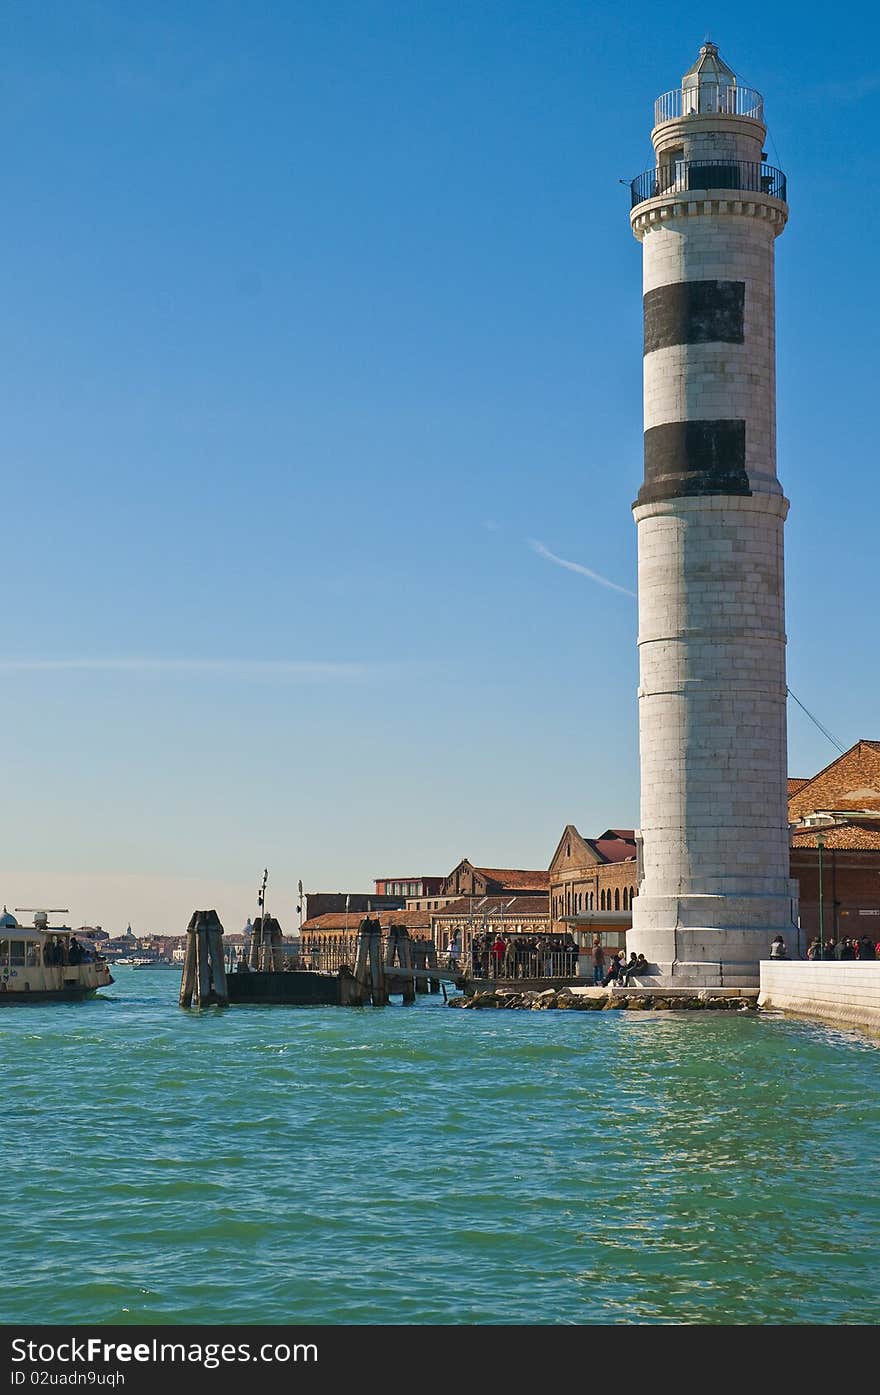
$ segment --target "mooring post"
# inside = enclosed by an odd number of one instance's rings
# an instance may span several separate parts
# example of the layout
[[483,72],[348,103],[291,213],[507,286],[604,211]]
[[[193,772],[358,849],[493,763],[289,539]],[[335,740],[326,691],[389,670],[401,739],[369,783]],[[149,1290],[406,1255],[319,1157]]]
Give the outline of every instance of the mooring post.
[[[411,943],[411,953],[413,966],[421,970],[427,970],[427,957],[424,944],[420,939]],[[415,986],[415,991],[420,994],[426,994],[428,990],[428,983],[425,974],[421,972],[416,979]]]
[[196,941],[191,920],[187,933],[185,957],[182,975],[179,1002],[180,1007],[190,1008],[192,1002],[196,977]]
[[367,917],[360,921],[357,952],[354,974],[357,985],[356,994],[352,993],[352,1003],[363,1004],[367,995],[370,970],[370,948],[371,922]]
[[415,999],[412,950],[411,942],[408,930],[401,925],[390,928],[385,958],[385,966],[386,988],[388,979],[398,979],[402,984],[402,988],[392,987],[389,992],[402,992],[403,1003],[412,1003]]
[[[432,942],[429,942],[426,949],[426,968],[438,969],[438,958],[436,945]],[[431,994],[438,994],[440,990],[440,980],[432,977],[429,981],[429,990]]]
[[223,958],[223,927],[215,910],[194,911],[187,929],[187,947],[181,986],[180,1006],[191,1007],[194,993],[196,1006],[202,1007],[214,1004],[224,1005],[228,1003],[228,989]]
[[215,922],[209,926],[207,934],[210,964],[214,995],[214,1001],[219,1005],[227,1005],[229,1000],[223,945],[223,928],[218,917]]
[[379,920],[372,920],[370,924],[370,956],[371,1000],[373,1006],[383,1006],[388,1004],[388,995],[382,958],[382,939],[381,924]]
[[249,968],[256,971],[260,965],[260,957],[262,938],[262,916],[257,916],[253,923],[248,960]]

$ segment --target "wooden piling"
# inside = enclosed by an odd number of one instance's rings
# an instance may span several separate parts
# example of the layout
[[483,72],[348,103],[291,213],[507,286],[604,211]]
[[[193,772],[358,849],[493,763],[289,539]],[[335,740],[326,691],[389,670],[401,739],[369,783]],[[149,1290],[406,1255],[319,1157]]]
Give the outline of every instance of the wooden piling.
[[[436,945],[432,942],[427,944],[426,955],[426,968],[438,969],[438,958]],[[440,980],[437,978],[431,978],[428,982],[429,992],[437,995],[440,991]]]
[[209,958],[215,1002],[219,1005],[227,1005],[229,999],[222,939],[223,929],[218,919],[217,924],[210,927],[207,935]]
[[358,989],[352,991],[351,999],[352,1003],[364,1004],[369,991],[371,922],[367,917],[360,921],[357,952],[354,974]]
[[214,1004],[225,1005],[228,1001],[228,990],[223,955],[223,927],[215,910],[195,911],[187,928],[187,945],[180,994],[180,1006],[190,1007],[195,996],[195,1006],[202,1007]]
[[260,957],[262,941],[262,930],[263,918],[257,915],[253,923],[249,949],[248,962],[249,968],[253,970],[258,970],[260,966]]
[[[403,926],[393,926],[389,932],[385,960],[386,986],[391,993],[402,992],[404,1004],[414,1002],[416,989],[413,973],[412,943],[407,929]],[[393,985],[387,982],[392,979]]]
[[194,934],[188,932],[186,939],[186,949],[180,989],[179,1006],[187,1008],[191,1006],[195,987],[196,973],[196,942]]
[[383,1006],[388,1004],[388,994],[382,957],[381,926],[379,920],[371,921],[370,950],[371,1000],[373,1006]]
[[[411,943],[412,964],[416,968],[423,971],[427,969],[427,957],[424,942],[420,940]],[[417,978],[415,987],[417,993],[424,994],[428,992],[428,985],[426,976],[422,973]]]

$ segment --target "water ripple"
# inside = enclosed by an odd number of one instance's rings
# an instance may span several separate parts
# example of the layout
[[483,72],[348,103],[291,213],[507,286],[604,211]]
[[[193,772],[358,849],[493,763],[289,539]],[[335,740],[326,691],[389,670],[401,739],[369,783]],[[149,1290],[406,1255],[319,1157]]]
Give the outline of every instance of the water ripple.
[[90,1003],[0,1012],[0,1057],[5,1085],[0,1127],[7,1180],[0,1206],[5,1259],[0,1321],[159,1323],[233,1321],[258,1310],[261,1321],[352,1323],[875,1323],[880,1316],[875,1275],[880,1212],[868,1167],[880,1144],[876,1046],[860,1036],[755,1015],[454,1013],[427,999],[412,1010],[255,1009],[181,1013],[176,1006],[177,977],[120,970],[112,992]]

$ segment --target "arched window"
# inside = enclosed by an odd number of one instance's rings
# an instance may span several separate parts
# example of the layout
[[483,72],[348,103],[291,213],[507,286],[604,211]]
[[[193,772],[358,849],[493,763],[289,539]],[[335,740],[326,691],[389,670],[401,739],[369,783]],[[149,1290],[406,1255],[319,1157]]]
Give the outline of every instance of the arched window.
[[594,908],[594,893],[591,891],[589,894],[589,907],[592,911]]
[[618,911],[620,910],[620,893],[619,888],[615,890],[615,910]]
[[622,897],[622,908],[625,912],[627,909],[627,889],[624,887]]
[[603,910],[605,909],[605,892],[603,888],[600,895],[600,909]]

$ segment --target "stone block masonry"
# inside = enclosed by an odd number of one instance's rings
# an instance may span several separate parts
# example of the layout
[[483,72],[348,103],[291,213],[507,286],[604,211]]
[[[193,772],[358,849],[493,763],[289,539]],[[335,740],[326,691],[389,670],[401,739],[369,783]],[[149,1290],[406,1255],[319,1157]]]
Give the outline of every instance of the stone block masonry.
[[[635,206],[630,223],[643,248],[645,477],[633,510],[638,529],[642,865],[629,942],[656,966],[658,986],[757,987],[759,962],[780,932],[793,952],[796,942],[796,885],[790,880],[787,794],[783,526],[789,506],[776,477],[774,243],[788,216],[786,206],[753,181],[745,198],[735,193],[740,161],[760,167],[766,128],[752,117],[723,116],[690,100],[682,116],[660,123],[653,132],[659,191]],[[686,83],[707,63],[717,86],[737,82],[708,42]],[[723,194],[711,188],[713,169],[719,172]],[[710,185],[700,196],[691,185],[698,181]]]
[[764,1008],[842,1028],[858,1028],[880,1037],[880,962],[824,961],[816,962],[762,962],[760,966],[760,984],[759,1005]]

